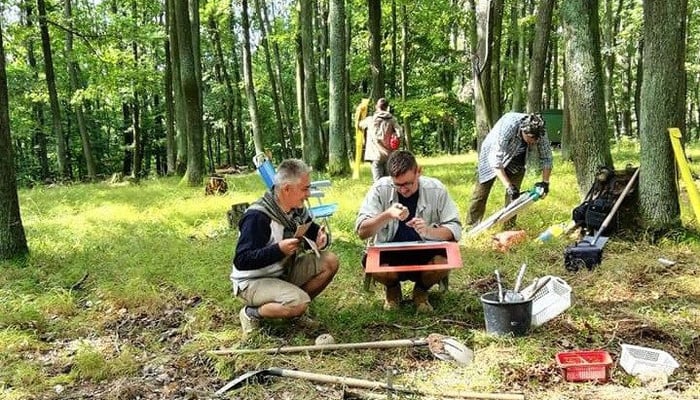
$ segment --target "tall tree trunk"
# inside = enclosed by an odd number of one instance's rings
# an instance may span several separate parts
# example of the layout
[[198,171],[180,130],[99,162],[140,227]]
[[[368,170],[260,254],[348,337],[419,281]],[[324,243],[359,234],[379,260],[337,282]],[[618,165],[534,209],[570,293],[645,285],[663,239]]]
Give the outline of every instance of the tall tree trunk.
[[[138,88],[134,86],[132,89],[133,98],[131,102],[132,112],[132,120],[133,142],[130,147],[131,147],[133,154],[133,160],[132,177],[138,181],[142,176],[142,157],[143,153],[142,130],[140,122],[140,118],[141,114],[139,98],[139,92]],[[135,69],[137,68],[140,62],[139,58],[140,58],[138,45],[135,41],[131,43],[133,60]],[[138,13],[137,2],[132,2],[132,9],[133,23],[138,26]]]
[[230,30],[232,34],[231,52],[232,54],[232,69],[233,77],[232,88],[234,89],[233,104],[233,110],[235,118],[235,136],[238,143],[238,163],[241,165],[247,165],[250,161],[246,153],[246,139],[243,127],[243,109],[241,91],[241,69],[239,61],[239,46],[235,39],[236,38],[235,19],[233,4],[231,3],[229,10]]
[[528,84],[528,91],[527,110],[529,113],[542,111],[542,91],[544,75],[545,62],[551,28],[552,14],[554,0],[540,0],[537,12],[538,16],[535,28],[535,35],[530,66],[530,72]]
[[[346,148],[349,152],[351,163],[352,166],[354,164],[356,149],[355,142],[356,144],[355,125],[356,124],[354,110],[355,105],[350,103],[351,95],[350,69],[347,65],[344,70],[344,82],[345,86],[344,91],[344,95],[346,99],[346,109],[345,111],[346,129],[348,129],[349,134],[345,136],[346,144]],[[352,33],[353,7],[352,2],[347,2],[346,7],[346,17],[344,22],[345,42],[345,56],[347,61],[351,56],[351,41]]]
[[623,0],[617,0],[617,6],[613,9],[613,0],[605,0],[604,14],[605,18],[603,37],[605,48],[611,49],[605,53],[604,62],[606,75],[605,88],[605,93],[606,109],[610,111],[610,117],[614,131],[615,138],[618,138],[621,133],[621,124],[620,115],[618,115],[618,105],[614,95],[614,69],[616,62],[617,37],[620,24],[620,15],[622,11],[623,4]]
[[526,48],[525,35],[526,27],[524,23],[519,23],[519,19],[525,18],[526,9],[525,4],[518,4],[518,2],[513,2],[511,8],[511,14],[513,31],[516,31],[518,36],[514,46],[515,50],[515,69],[513,82],[513,92],[512,111],[521,112],[525,106],[523,86],[525,65],[524,63]]
[[[409,42],[410,38],[409,33],[409,26],[408,15],[406,5],[401,5],[401,32],[402,36],[401,49],[401,99],[405,102],[408,95],[409,54]],[[411,129],[410,119],[407,115],[403,120],[404,135],[406,142],[406,148],[410,151],[412,151]]]
[[397,77],[398,52],[397,43],[398,28],[397,17],[397,11],[396,0],[391,0],[391,32],[390,36],[391,44],[391,65],[389,86],[390,90],[390,96],[395,96],[397,93],[397,89],[396,85]]
[[171,62],[173,79],[175,118],[176,136],[175,136],[177,148],[176,159],[176,170],[179,175],[184,175],[187,169],[188,157],[188,142],[186,108],[181,75],[180,48],[180,39],[177,25],[175,4],[177,0],[167,0],[169,5],[170,16],[167,19],[170,26],[170,30]]
[[67,142],[61,124],[61,115],[56,86],[50,38],[47,22],[45,3],[44,0],[37,0],[38,9],[44,59],[44,65],[47,87],[52,115],[52,131],[56,139],[57,147],[57,156],[58,174],[60,178],[71,179],[71,172],[69,169],[69,162],[67,154]]
[[211,31],[212,39],[215,51],[215,70],[218,82],[225,87],[226,91],[224,112],[225,124],[225,130],[227,149],[227,163],[232,167],[235,163],[235,141],[233,136],[234,130],[234,93],[223,52],[221,41],[221,37],[216,19],[212,16],[209,17],[209,26]]
[[346,63],[345,42],[345,13],[344,0],[330,0],[329,7],[330,69],[329,84],[329,172],[335,176],[349,175],[350,169],[345,138],[348,133],[347,129],[348,125],[345,119],[345,110],[347,109],[346,98],[344,94],[345,84],[345,67]]
[[[46,136],[44,130],[44,123],[45,123],[43,102],[35,101],[32,104],[32,115],[34,119],[34,129],[33,133],[32,146],[35,150],[35,155],[39,163],[40,169],[40,174],[39,176],[42,181],[50,177],[50,171],[48,159],[47,142]],[[34,37],[30,34],[27,39],[27,57],[33,79],[39,81],[38,69],[36,59],[34,52]],[[26,26],[33,32],[33,22],[34,20],[32,4],[32,0],[25,0],[24,5],[26,20]]]
[[559,95],[560,91],[559,76],[559,34],[556,33],[550,36],[551,61],[552,60],[550,68],[551,70],[551,86],[553,89],[550,96],[551,100],[551,107],[555,109],[559,109],[560,107]]
[[187,127],[188,147],[187,169],[184,178],[190,186],[198,186],[202,184],[204,174],[203,133],[202,108],[200,101],[200,94],[195,67],[197,63],[192,45],[192,39],[191,24],[188,13],[188,3],[176,1],[174,9],[175,23],[178,39],[181,84],[185,102],[185,110]]
[[473,4],[475,8],[475,17],[474,30],[472,34],[472,38],[473,42],[471,48],[473,49],[472,60],[472,71],[474,96],[476,141],[478,150],[483,139],[488,133],[492,125],[490,97],[491,89],[491,58],[498,55],[489,54],[492,47],[491,22],[492,9],[490,0],[477,0],[475,5],[474,0],[470,0],[470,4]]
[[574,163],[579,190],[582,195],[586,193],[595,179],[595,172],[600,165],[613,166],[606,125],[603,91],[603,77],[600,53],[598,14],[598,0],[584,0],[562,3],[561,12],[566,39],[567,88],[570,107],[571,143],[570,151]]
[[132,172],[132,177],[138,181],[143,175],[142,167],[143,167],[142,159],[143,153],[142,128],[140,122],[141,111],[140,106],[139,94],[135,91],[133,94],[133,98],[130,105],[132,110],[131,115],[132,119],[131,124],[133,135],[133,140],[130,146],[133,155],[132,159],[133,163]]
[[674,126],[685,133],[686,76],[685,65],[685,41],[687,4],[687,0],[648,0],[643,3],[644,13],[644,47],[643,56],[644,64],[641,94],[640,147],[640,212],[647,227],[653,229],[664,230],[680,225],[680,216],[674,158],[667,129]]
[[[78,66],[74,58],[73,45],[73,32],[72,9],[71,0],[64,0],[64,14],[67,21],[68,27],[66,31],[66,42],[65,46],[66,52],[70,88],[72,94],[82,88],[78,78]],[[91,141],[85,121],[83,106],[83,101],[80,100],[74,104],[77,121],[81,139],[83,154],[86,164],[87,174],[88,180],[95,180],[97,171],[95,161],[92,151]]]
[[306,136],[304,142],[303,153],[303,157],[306,162],[316,170],[325,170],[325,166],[320,145],[321,130],[320,115],[316,86],[316,71],[313,54],[313,37],[311,24],[313,9],[313,0],[300,0],[300,22],[301,40],[304,82],[303,88],[304,100],[304,118],[306,121]]
[[243,48],[243,69],[245,84],[248,107],[252,129],[252,133],[256,154],[264,151],[261,128],[258,113],[257,101],[253,77],[250,44],[250,28],[248,8],[248,0],[242,0],[241,21],[242,25],[243,37],[242,50]]
[[643,82],[644,76],[643,72],[644,66],[643,54],[644,50],[644,39],[641,39],[638,44],[637,57],[636,80],[635,78],[636,87],[635,85],[634,104],[635,118],[637,125],[637,137],[641,137],[641,117],[640,113],[641,105],[641,90]]
[[[296,157],[296,142],[292,128],[291,116],[287,102],[288,101],[285,86],[282,77],[282,64],[279,47],[276,39],[272,41],[272,47],[274,58],[274,63],[273,63],[275,71],[274,76],[279,93],[279,104],[284,128],[286,132],[286,136],[289,141],[289,157]],[[261,1],[264,24],[268,33],[273,32],[268,18],[266,5],[264,0],[259,0]]]
[[133,175],[133,155],[134,155],[132,147],[133,143],[133,131],[132,126],[133,120],[131,114],[132,110],[128,102],[122,102],[122,128],[121,130],[123,134],[122,138],[123,152],[122,175],[125,177]]
[[2,32],[2,18],[0,18],[0,171],[4,171],[0,175],[0,259],[6,260],[26,255],[29,251],[21,218],[20,208],[16,182],[15,163],[10,128],[9,103],[5,56]]
[[163,79],[165,108],[166,144],[166,174],[171,175],[176,173],[176,143],[175,120],[173,86],[174,79],[173,60],[171,54],[171,42],[173,27],[170,7],[172,0],[164,0],[165,12],[165,25],[166,38],[164,41],[164,59],[165,67]]
[[385,97],[384,80],[384,68],[381,56],[381,42],[382,38],[381,25],[381,0],[368,0],[368,23],[370,38],[370,65],[372,77],[372,91],[371,96],[374,100]]
[[269,79],[271,88],[271,96],[276,120],[278,140],[286,157],[290,157],[292,152],[289,146],[289,142],[285,136],[280,105],[280,98],[277,85],[277,81],[273,72],[270,48],[268,38],[268,33],[264,21],[262,9],[260,4],[261,0],[254,0],[258,22],[260,29],[260,42],[264,52],[265,64]]
[[199,0],[188,0],[192,42],[192,49],[194,60],[194,68],[196,81],[198,88],[199,105],[203,104],[202,71],[201,64],[200,27],[199,4]]
[[304,93],[305,88],[304,75],[304,67],[301,32],[297,32],[295,39],[296,54],[295,63],[295,76],[297,107],[297,117],[299,121],[299,125],[301,141],[302,157],[308,155],[305,151],[308,136],[307,129],[307,122],[305,118],[305,111],[306,107]]
[[500,117],[502,109],[501,104],[501,45],[503,14],[503,0],[490,0],[492,5],[490,26],[491,47],[490,51],[491,57],[491,66],[490,70],[491,76],[490,83],[490,107],[491,115],[490,117],[491,121],[496,121]]

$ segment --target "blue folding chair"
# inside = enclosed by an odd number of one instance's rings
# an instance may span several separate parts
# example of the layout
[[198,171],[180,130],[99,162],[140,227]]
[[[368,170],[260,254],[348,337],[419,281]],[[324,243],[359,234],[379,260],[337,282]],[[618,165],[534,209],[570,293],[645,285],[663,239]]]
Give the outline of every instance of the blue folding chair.
[[[330,236],[330,226],[327,220],[334,214],[338,207],[338,203],[331,203],[323,204],[322,199],[325,195],[323,189],[331,186],[330,180],[323,180],[321,181],[315,181],[311,182],[310,193],[310,198],[315,198],[318,204],[313,206],[307,199],[307,206],[312,217],[315,218],[323,219],[325,223],[327,232]],[[253,161],[256,168],[268,190],[272,188],[276,171],[272,163],[265,153],[259,153],[253,157]]]

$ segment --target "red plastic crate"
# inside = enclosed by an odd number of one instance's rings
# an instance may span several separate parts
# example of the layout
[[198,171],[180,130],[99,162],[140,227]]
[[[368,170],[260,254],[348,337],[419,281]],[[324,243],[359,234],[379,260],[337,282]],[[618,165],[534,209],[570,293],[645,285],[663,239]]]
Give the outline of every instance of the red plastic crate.
[[573,382],[582,381],[593,381],[606,382],[610,377],[612,362],[611,356],[607,351],[599,350],[591,351],[576,351],[560,352],[556,354],[556,360],[558,365],[561,370],[565,380]]

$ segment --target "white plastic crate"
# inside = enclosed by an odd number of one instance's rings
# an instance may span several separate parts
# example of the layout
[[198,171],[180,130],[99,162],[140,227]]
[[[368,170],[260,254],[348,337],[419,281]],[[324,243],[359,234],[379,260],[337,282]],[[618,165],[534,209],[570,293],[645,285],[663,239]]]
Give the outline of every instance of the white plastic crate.
[[[531,327],[539,326],[552,319],[560,314],[571,306],[571,296],[572,288],[562,279],[555,276],[546,276],[540,279],[550,278],[549,282],[533,297],[532,310]],[[529,291],[535,285],[533,284],[522,291]]]
[[622,350],[620,358],[620,365],[629,375],[637,375],[645,373],[649,373],[662,372],[670,376],[679,365],[677,361],[669,354],[662,350],[626,344],[621,344]]

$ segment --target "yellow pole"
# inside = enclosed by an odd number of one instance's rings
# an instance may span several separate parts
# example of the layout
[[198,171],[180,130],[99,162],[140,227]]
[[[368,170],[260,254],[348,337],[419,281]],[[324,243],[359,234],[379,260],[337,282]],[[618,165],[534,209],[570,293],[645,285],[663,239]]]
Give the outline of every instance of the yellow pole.
[[362,152],[364,141],[364,131],[359,127],[359,123],[366,117],[368,109],[369,99],[363,99],[360,103],[356,109],[355,116],[355,123],[356,135],[355,142],[356,146],[355,153],[355,158],[352,179],[359,179],[360,175],[360,169],[362,162],[363,156]]
[[695,185],[687,160],[683,152],[680,140],[682,135],[678,128],[668,128],[672,146],[679,169],[681,178],[685,184],[688,195],[691,205],[696,217],[696,222],[700,222],[700,195],[696,186]]

